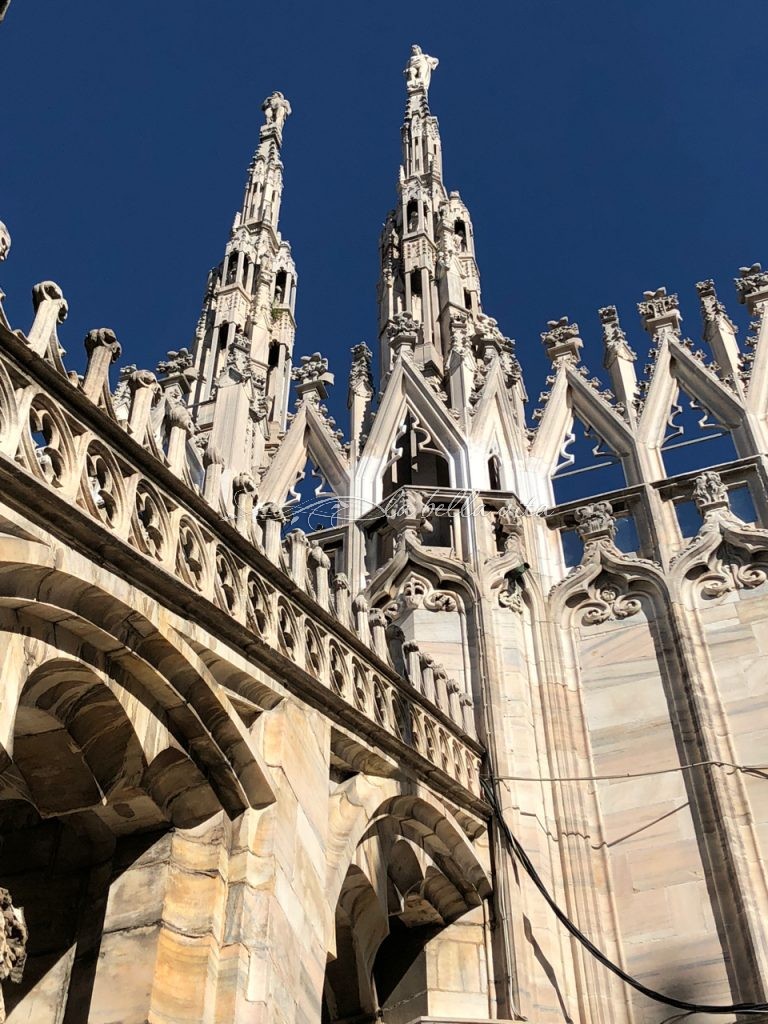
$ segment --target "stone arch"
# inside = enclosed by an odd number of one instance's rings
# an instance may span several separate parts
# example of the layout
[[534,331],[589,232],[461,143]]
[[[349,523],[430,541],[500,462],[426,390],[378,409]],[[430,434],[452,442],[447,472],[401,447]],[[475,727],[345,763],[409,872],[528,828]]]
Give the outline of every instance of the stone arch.
[[[0,764],[0,873],[26,911],[30,934],[28,963],[21,983],[8,992],[9,1012],[51,1024],[66,1009],[67,1020],[87,1020],[91,999],[108,1008],[110,1020],[147,1019],[178,985],[178,952],[200,943],[196,955],[217,957],[217,948],[200,939],[186,912],[208,893],[205,872],[191,872],[198,896],[189,899],[190,872],[184,873],[181,887],[175,866],[181,858],[187,868],[200,841],[225,846],[243,811],[273,802],[272,790],[239,715],[208,667],[172,626],[173,618],[125,582],[98,568],[87,574],[74,550],[51,552],[41,544],[0,536],[0,645],[4,661],[4,707],[0,709],[0,727],[7,752]],[[251,681],[233,676],[226,685],[246,698]],[[110,963],[131,963],[129,972],[115,974]]]
[[[0,541],[0,623],[12,633],[18,633],[20,621],[25,631],[101,669],[107,661],[123,688],[134,697],[134,708],[141,704],[161,716],[176,746],[190,751],[202,774],[209,779],[228,815],[236,816],[250,806],[260,807],[274,800],[266,771],[258,761],[246,729],[225,693],[195,652],[172,628],[154,621],[138,608],[148,608],[130,586],[103,574],[105,579],[89,583],[47,563],[47,553],[34,565],[36,546],[4,537]],[[107,589],[107,579],[121,592],[118,597]]]
[[388,1020],[389,999],[404,1000],[414,1008],[413,1017],[428,1009],[425,993],[413,979],[428,974],[425,946],[446,928],[476,907],[490,894],[490,883],[473,847],[448,810],[436,804],[430,794],[398,794],[394,783],[352,779],[336,797],[331,812],[332,841],[328,880],[329,909],[334,913],[323,999],[323,1021],[327,1024],[355,1015],[381,1015]]

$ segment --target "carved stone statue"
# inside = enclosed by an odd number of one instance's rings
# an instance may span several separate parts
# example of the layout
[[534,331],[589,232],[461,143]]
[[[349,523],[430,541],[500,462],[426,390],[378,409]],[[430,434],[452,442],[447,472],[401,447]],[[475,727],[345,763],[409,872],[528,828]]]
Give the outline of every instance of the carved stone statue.
[[418,91],[428,92],[432,73],[437,67],[439,62],[437,58],[424,54],[420,47],[414,44],[411,49],[411,54],[408,65],[405,70],[407,91],[411,93]]
[[262,109],[265,114],[266,125],[274,125],[280,131],[281,131],[286,119],[292,113],[290,104],[281,92],[275,92],[267,97],[262,105]]
[[[0,912],[2,912],[2,936],[0,936],[0,982],[9,979],[17,984],[21,980],[26,960],[26,947],[28,932],[22,909],[13,906],[11,895],[7,889],[0,887]],[[0,991],[0,1024],[6,1020],[4,1003]]]

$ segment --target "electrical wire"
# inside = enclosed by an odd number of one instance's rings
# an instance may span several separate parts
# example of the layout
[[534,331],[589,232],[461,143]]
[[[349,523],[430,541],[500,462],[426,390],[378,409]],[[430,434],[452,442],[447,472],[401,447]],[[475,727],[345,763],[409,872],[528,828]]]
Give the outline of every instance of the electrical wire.
[[571,776],[555,777],[508,775],[494,777],[499,781],[538,782],[552,783],[573,782],[608,781],[649,777],[658,775],[675,773],[703,767],[714,767],[729,768],[759,778],[768,779],[768,765],[741,765],[729,762],[717,760],[708,760],[661,769],[656,769],[639,772],[633,772],[599,775]]
[[768,1003],[757,1003],[751,1002],[728,1005],[710,1005],[693,1003],[660,993],[648,987],[611,961],[570,919],[555,901],[522,847],[509,828],[500,806],[490,777],[483,777],[480,781],[495,817],[512,851],[560,922],[584,947],[591,955],[626,984],[650,999],[690,1013],[725,1014],[768,1014]]

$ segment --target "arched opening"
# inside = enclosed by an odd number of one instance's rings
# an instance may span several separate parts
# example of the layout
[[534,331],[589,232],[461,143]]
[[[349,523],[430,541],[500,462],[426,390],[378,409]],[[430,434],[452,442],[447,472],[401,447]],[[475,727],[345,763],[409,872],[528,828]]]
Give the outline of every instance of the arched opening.
[[[135,820],[146,832],[135,848],[134,855],[145,855],[168,827],[158,807],[150,811],[151,798],[139,791],[145,763],[135,732],[116,698],[92,673],[74,663],[62,660],[49,663],[33,674],[23,689],[15,721],[12,761],[0,776],[0,872],[18,904],[24,907],[29,932],[27,963],[20,984],[6,988],[7,1010],[12,1013],[15,1007],[35,1021],[53,1021],[56,1007],[66,1007],[66,1020],[85,1021],[96,975],[97,957],[104,928],[112,862]],[[40,989],[50,988],[51,1016]]]
[[412,199],[407,203],[406,210],[406,225],[407,231],[412,232],[418,230],[419,207],[418,200]]
[[237,280],[238,264],[238,252],[231,252],[228,258],[228,262],[226,278],[226,285],[234,284]]
[[[386,1024],[403,1024],[423,1016],[449,1016],[455,993],[437,968],[442,953],[452,954],[451,945],[458,940],[466,943],[461,952],[479,965],[485,960],[485,939],[481,903],[488,890],[483,877],[471,878],[466,866],[458,864],[456,853],[473,856],[452,825],[431,807],[421,821],[419,814],[410,817],[404,800],[402,809],[393,807],[368,828],[358,847],[339,894],[336,908],[334,945],[329,954],[322,996],[322,1024],[342,1024],[382,1021]],[[475,1003],[478,1017],[487,1014],[487,982],[478,969],[476,982],[467,983],[463,1005]]]
[[383,496],[387,497],[398,488],[404,486],[415,486],[431,488],[450,488],[450,467],[447,457],[432,445],[430,436],[424,429],[417,425],[412,415],[408,412],[403,431],[396,444],[398,454],[385,473],[383,489]]
[[411,314],[416,321],[423,321],[422,271],[421,270],[412,270],[410,277]]
[[465,252],[467,251],[467,231],[465,222],[461,219],[456,219],[454,226],[454,232],[459,241],[459,247],[460,251]]
[[287,273],[285,270],[281,270],[276,273],[275,284],[274,301],[276,305],[282,305],[286,302],[287,286]]
[[491,490],[502,490],[501,473],[501,463],[498,455],[494,454],[489,457],[488,464],[489,485]]

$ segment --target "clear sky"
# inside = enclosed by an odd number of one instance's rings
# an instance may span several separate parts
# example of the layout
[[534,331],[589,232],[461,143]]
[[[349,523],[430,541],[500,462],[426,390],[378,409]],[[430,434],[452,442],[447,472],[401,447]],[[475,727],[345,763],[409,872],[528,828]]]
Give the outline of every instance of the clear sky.
[[60,332],[70,366],[82,368],[82,336],[93,326],[111,326],[123,343],[123,361],[153,367],[165,350],[190,343],[208,269],[220,260],[257,138],[261,102],[273,89],[284,91],[295,111],[285,129],[285,193],[280,227],[293,248],[299,274],[297,354],[319,350],[332,359],[337,376],[333,407],[344,409],[349,348],[361,339],[376,343],[377,234],[395,193],[405,93],[402,74],[412,41],[440,59],[429,97],[442,129],[445,185],[460,190],[473,216],[485,308],[517,342],[531,399],[537,398],[546,374],[539,335],[547,320],[567,314],[580,323],[592,372],[602,372],[598,306],[617,304],[632,345],[642,353],[646,347],[635,307],[644,290],[662,285],[680,292],[686,331],[698,341],[701,331],[694,282],[712,276],[732,314],[746,326],[731,283],[740,265],[768,260],[765,89],[768,6],[764,0],[621,0],[377,3],[370,0],[262,3],[239,0],[136,0],[121,4],[99,0],[14,0],[0,31],[1,96],[0,215],[11,231],[14,247],[0,274],[11,323],[26,329],[31,319],[30,288],[41,279],[57,280],[70,304],[70,317]]

